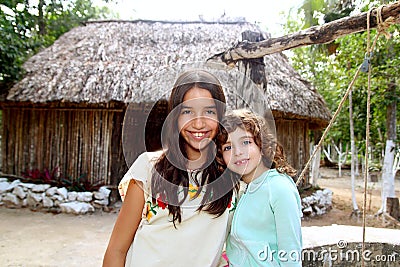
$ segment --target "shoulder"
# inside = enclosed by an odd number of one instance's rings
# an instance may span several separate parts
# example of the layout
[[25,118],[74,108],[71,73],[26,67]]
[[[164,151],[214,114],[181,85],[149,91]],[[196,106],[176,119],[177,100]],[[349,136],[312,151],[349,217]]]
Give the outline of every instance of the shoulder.
[[275,170],[271,170],[267,175],[268,175],[268,179],[266,179],[267,183],[266,184],[270,191],[273,192],[272,196],[279,196],[291,194],[290,195],[294,194],[298,194],[298,191],[296,186],[292,178],[289,176],[285,174],[279,173],[279,172]]
[[162,151],[157,151],[155,152],[144,152],[138,156],[124,176],[120,182],[118,187],[121,197],[125,195],[131,180],[133,180],[141,182],[146,190],[149,190],[149,187],[152,169],[153,169],[154,165],[162,154]]
[[147,151],[142,153],[141,153],[135,161],[134,164],[138,162],[138,163],[142,163],[146,162],[153,163],[153,164],[159,159],[163,152],[162,150],[158,150],[160,151],[148,152]]
[[269,201],[273,209],[290,209],[297,205],[301,211],[301,202],[298,190],[293,180],[290,176],[277,172],[275,169],[270,175],[267,180],[267,187],[269,197]]
[[267,180],[271,185],[278,186],[295,186],[295,184],[292,178],[286,174],[281,173],[274,169],[272,169],[267,174],[269,178]]

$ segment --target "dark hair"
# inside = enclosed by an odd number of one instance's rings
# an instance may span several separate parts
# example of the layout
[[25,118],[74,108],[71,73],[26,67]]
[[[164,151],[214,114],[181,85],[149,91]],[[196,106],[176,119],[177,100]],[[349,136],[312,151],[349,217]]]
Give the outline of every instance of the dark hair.
[[[225,105],[226,101],[222,87],[219,81],[215,76],[208,72],[203,70],[190,70],[181,74],[176,81],[172,90],[169,100],[168,111],[169,115],[163,126],[165,130],[162,134],[163,145],[167,148],[156,163],[152,177],[151,189],[154,203],[157,196],[163,196],[163,200],[167,205],[169,212],[173,217],[174,226],[176,221],[181,222],[181,205],[186,198],[188,193],[189,179],[186,169],[187,163],[187,156],[185,148],[185,141],[180,135],[177,122],[183,100],[186,93],[192,88],[197,87],[209,91],[215,101],[217,112],[218,121],[220,121],[225,112]],[[225,189],[234,187],[229,181],[224,181],[222,187],[220,182],[217,186],[207,186],[200,206],[197,210],[204,210],[211,214],[218,216],[222,215],[226,209],[232,196],[232,190]],[[197,197],[204,185],[209,184],[221,177],[224,170],[215,160],[215,150],[209,148],[207,151],[210,165],[204,167],[200,181],[200,188],[195,196]],[[183,186],[184,198],[180,200],[176,188],[179,186]],[[215,195],[222,195],[222,197],[209,203],[205,203]],[[222,193],[224,189],[226,193]]]
[[228,112],[221,122],[218,136],[217,137],[218,148],[217,155],[217,162],[223,166],[226,166],[222,157],[222,145],[225,144],[228,138],[228,134],[234,131],[239,127],[253,135],[254,141],[261,151],[263,156],[262,159],[265,166],[269,168],[275,168],[278,172],[287,174],[293,178],[295,178],[297,171],[287,162],[282,145],[277,142],[275,134],[270,130],[271,126],[268,126],[267,120],[263,117],[246,109],[239,109]]

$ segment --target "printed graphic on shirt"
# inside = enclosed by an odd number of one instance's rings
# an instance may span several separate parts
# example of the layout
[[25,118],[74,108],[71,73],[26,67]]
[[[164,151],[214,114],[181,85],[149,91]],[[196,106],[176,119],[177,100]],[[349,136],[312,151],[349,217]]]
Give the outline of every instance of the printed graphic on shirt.
[[230,201],[227,207],[227,209],[230,211],[228,212],[232,212],[236,210],[237,203],[237,199],[236,196],[233,196]]
[[154,215],[156,215],[160,208],[163,210],[166,209],[166,208],[168,204],[166,201],[165,195],[163,194],[159,194],[156,200],[156,203],[153,204],[152,198],[150,196],[148,199],[145,203],[144,216],[147,220],[149,222]]

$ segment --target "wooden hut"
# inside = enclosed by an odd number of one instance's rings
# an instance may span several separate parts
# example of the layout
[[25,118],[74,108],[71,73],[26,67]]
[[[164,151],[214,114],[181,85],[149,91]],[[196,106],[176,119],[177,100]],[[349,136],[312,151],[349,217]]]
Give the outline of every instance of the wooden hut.
[[[13,86],[5,100],[0,103],[3,114],[2,152],[2,173],[19,175],[27,169],[59,168],[62,174],[74,178],[86,174],[93,183],[117,184],[127,169],[125,158],[129,158],[128,165],[144,149],[156,149],[157,137],[165,117],[166,108],[165,101],[158,101],[167,97],[154,74],[163,66],[187,62],[204,62],[213,55],[222,52],[237,42],[244,31],[260,31],[256,26],[245,22],[166,22],[144,21],[98,21],[77,27],[63,35],[52,45],[30,58],[24,65],[26,72],[24,78]],[[321,96],[293,70],[284,54],[279,53],[264,57],[267,85],[264,90],[275,118],[278,138],[286,149],[289,161],[300,171],[309,157],[309,130],[324,127],[331,116]],[[146,125],[146,139],[143,145],[134,143],[130,153],[124,155],[123,144],[129,142],[129,135],[123,138],[123,124],[125,115],[129,113],[134,121],[125,121],[125,125]],[[127,130],[139,137],[145,134]]]

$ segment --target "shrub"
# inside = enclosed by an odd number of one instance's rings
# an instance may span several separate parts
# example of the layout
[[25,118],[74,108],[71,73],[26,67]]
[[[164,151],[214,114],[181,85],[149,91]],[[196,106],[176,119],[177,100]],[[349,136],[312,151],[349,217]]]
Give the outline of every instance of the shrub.
[[70,176],[67,177],[69,178],[63,178],[61,181],[62,186],[66,187],[68,191],[72,191],[81,192],[90,191],[88,192],[96,191],[102,186],[105,184],[101,182],[92,183],[87,179],[87,175],[86,173],[81,175],[76,179],[74,179]]
[[22,173],[23,179],[24,177],[24,182],[28,182],[36,184],[49,184],[52,186],[61,187],[65,187],[69,191],[83,192],[87,191],[91,192],[96,191],[105,184],[101,182],[92,183],[87,177],[86,173],[81,175],[75,179],[68,175],[66,177],[62,176],[59,172],[59,168],[55,167],[51,172],[45,167],[42,172],[38,168],[34,169],[28,170]]
[[36,184],[49,184],[53,186],[57,186],[59,183],[59,176],[58,167],[55,167],[51,172],[49,169],[45,168],[41,172],[40,170],[36,168],[36,169],[27,170],[24,172],[22,172],[22,176],[26,179],[26,182],[30,182]]

